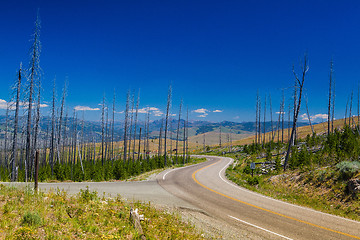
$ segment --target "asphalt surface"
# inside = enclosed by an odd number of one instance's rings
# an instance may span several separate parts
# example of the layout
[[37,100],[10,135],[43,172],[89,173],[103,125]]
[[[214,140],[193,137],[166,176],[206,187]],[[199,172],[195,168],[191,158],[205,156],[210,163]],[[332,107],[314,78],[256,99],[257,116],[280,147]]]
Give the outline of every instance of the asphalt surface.
[[[91,190],[96,190],[99,194],[113,197],[118,195],[130,201],[137,201],[150,202],[156,205],[162,205],[172,207],[190,209],[204,213],[218,222],[226,223],[233,228],[248,232],[250,235],[257,236],[262,239],[360,239],[360,222],[355,221],[323,213],[277,200],[258,194],[237,186],[227,180],[224,175],[225,169],[234,160],[223,157],[207,157],[209,161],[195,165],[181,168],[167,170],[159,174],[151,180],[138,182],[93,182],[71,183],[39,183],[39,188],[44,191],[61,189],[73,194],[87,187]],[[25,186],[25,183],[4,183],[10,185]]]
[[224,173],[227,166],[232,163],[232,159],[221,157],[208,157],[210,160],[201,164],[185,168],[163,172],[157,177],[159,183],[164,189],[178,197],[205,211],[215,218],[224,220],[230,224],[249,231],[261,236],[266,239],[360,239],[360,222],[358,222],[308,209],[280,201],[252,192],[237,186],[230,182],[224,177]]

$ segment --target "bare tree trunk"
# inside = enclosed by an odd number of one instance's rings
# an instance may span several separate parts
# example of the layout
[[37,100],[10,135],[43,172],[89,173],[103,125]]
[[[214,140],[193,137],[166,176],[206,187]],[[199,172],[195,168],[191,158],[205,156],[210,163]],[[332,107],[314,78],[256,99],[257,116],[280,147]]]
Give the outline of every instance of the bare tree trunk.
[[53,93],[52,104],[51,121],[51,135],[50,152],[50,157],[51,173],[53,177],[54,158],[55,144],[55,98],[56,100],[55,93],[55,80],[54,78],[53,85]]
[[257,90],[256,106],[256,115],[255,130],[255,144],[258,144],[259,140],[258,142],[258,122],[259,116],[258,118],[259,102],[259,93]]
[[133,126],[134,110],[134,93],[132,94],[131,103],[132,107],[131,108],[131,117],[130,119],[129,138],[128,157],[130,160],[131,154],[130,156],[131,152],[132,136]]
[[164,136],[165,140],[164,145],[164,163],[166,167],[167,165],[167,140],[168,122],[170,112],[171,104],[172,86],[170,85],[169,87],[167,99],[166,117],[165,120],[165,129]]
[[349,112],[349,125],[351,128],[352,124],[352,118],[353,120],[352,115],[352,110],[353,96],[353,91],[351,91],[350,103]]
[[126,108],[125,112],[125,116],[124,131],[124,142],[123,146],[124,156],[124,160],[122,161],[126,162],[127,158],[127,139],[128,125],[129,125],[128,121],[129,115],[129,111],[130,91],[128,91],[127,96]]
[[330,69],[329,86],[329,93],[328,110],[328,135],[329,135],[331,131],[330,127],[331,113],[331,107],[332,91],[332,82],[333,66],[333,62],[331,59],[330,65]]
[[[63,120],[63,116],[64,112],[65,102],[67,87],[67,82],[65,81],[63,89],[61,104],[59,120],[58,127],[58,146],[64,145],[64,138],[61,144],[62,133],[61,130],[62,130]],[[64,161],[64,156],[62,156],[62,161]]]
[[189,114],[188,107],[187,108],[187,118],[186,123],[187,121],[186,126],[186,164],[188,161],[189,157],[188,148],[189,150],[188,138],[189,134],[188,130],[189,126],[189,116],[188,118]]
[[295,72],[294,68],[293,66],[293,71],[294,75],[299,87],[299,95],[298,102],[296,106],[297,108],[294,117],[293,126],[290,139],[288,146],[288,148],[285,159],[284,166],[284,172],[287,168],[287,166],[290,153],[293,142],[294,134],[296,126],[297,119],[299,114],[300,110],[302,95],[303,87],[305,79],[306,74],[309,68],[307,62],[307,57],[305,54],[304,59],[304,60],[302,68],[302,75],[301,80],[300,80]]
[[158,150],[158,157],[160,158],[162,151],[162,134],[164,121],[165,120],[161,119],[161,125],[159,135]]
[[27,117],[26,140],[26,151],[24,164],[25,166],[25,181],[29,180],[28,179],[28,175],[29,165],[31,158],[31,136],[32,114],[32,109],[34,89],[35,82],[40,78],[40,69],[39,60],[41,48],[41,44],[39,39],[40,37],[40,18],[38,13],[36,21],[33,37],[33,43],[30,50],[31,54],[29,73],[29,86],[27,106]]
[[102,165],[104,165],[104,151],[105,135],[105,95],[104,93],[102,104],[101,121],[101,157]]
[[134,135],[133,140],[134,138],[133,151],[133,163],[135,160],[135,153],[136,145],[135,147],[136,143],[135,145],[136,139],[137,126],[138,116],[138,112],[140,97],[140,90],[139,90],[137,99],[136,103],[135,118],[134,131]]
[[269,136],[269,143],[271,140],[271,138],[272,140],[274,135],[273,120],[273,114],[272,107],[271,94],[269,94],[269,99],[270,109],[270,113],[271,129],[271,136]]
[[332,102],[332,115],[331,124],[332,125],[331,128],[332,133],[334,131],[334,127],[333,122],[334,124],[334,119],[335,115],[334,117],[335,105],[335,79],[333,79],[333,87]]
[[179,110],[179,114],[178,123],[177,130],[176,145],[176,164],[178,164],[178,149],[179,135],[180,129],[181,115],[182,101],[181,99]]
[[347,120],[346,122],[348,108],[349,101],[349,97],[347,100],[346,106],[344,119],[345,121],[345,126],[346,124]]
[[264,133],[263,142],[263,146],[264,148],[266,137],[266,109],[267,105],[266,102],[267,104],[266,100],[266,96],[265,94],[264,111],[264,115],[263,120],[264,118],[263,127],[263,135]]
[[185,164],[186,150],[186,120],[184,120],[184,125],[183,140],[183,164]]
[[222,132],[221,123],[220,121],[219,132],[219,146],[221,149],[222,145]]
[[308,100],[306,97],[306,102],[305,100],[306,106],[307,114],[309,122],[310,128],[311,126],[312,134],[314,134],[314,130],[311,122],[311,118],[309,113],[308,104]]
[[4,153],[5,157],[4,155],[6,165],[8,168],[9,163],[8,162],[8,133],[9,129],[8,131],[9,125],[9,111],[10,107],[9,103],[7,103],[6,112],[5,128],[4,145]]
[[260,145],[262,141],[261,134],[262,136],[261,131],[261,100],[259,96],[258,105],[258,142]]
[[116,95],[115,94],[115,89],[114,91],[113,101],[112,116],[112,122],[111,139],[111,158],[113,162],[115,157],[114,152],[114,134],[115,118],[115,99]]
[[12,165],[12,169],[11,180],[13,183],[16,179],[16,172],[17,152],[17,142],[18,122],[19,118],[20,102],[21,80],[22,80],[22,67],[20,64],[20,68],[18,72],[18,80],[16,86],[16,102],[14,120],[13,134],[12,151],[12,160],[11,158]]
[[284,89],[282,92],[282,109],[281,113],[282,117],[282,143],[284,143],[284,119],[285,115],[284,117],[285,113],[285,102]]
[[138,146],[138,156],[137,160],[139,161],[140,160],[140,156],[141,150],[140,152],[141,148],[141,135],[142,129],[140,126],[139,132],[139,136],[138,143],[139,141]]

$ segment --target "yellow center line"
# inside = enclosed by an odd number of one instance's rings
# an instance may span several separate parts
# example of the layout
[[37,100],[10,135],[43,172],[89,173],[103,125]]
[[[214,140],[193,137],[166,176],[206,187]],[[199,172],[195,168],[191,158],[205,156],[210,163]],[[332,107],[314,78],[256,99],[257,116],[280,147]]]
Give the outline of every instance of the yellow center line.
[[210,188],[204,185],[197,180],[195,176],[198,172],[204,169],[212,166],[220,162],[221,161],[217,161],[217,162],[199,169],[195,171],[192,175],[193,180],[199,185],[204,188],[210,191],[227,198],[246,205],[249,206],[280,216],[289,219],[299,222],[318,228],[332,232],[336,233],[353,238],[358,239],[360,239],[360,237],[359,237],[342,232],[328,228],[318,225],[305,221],[295,218],[279,213],[275,212],[271,210],[260,207],[240,200],[224,194]]

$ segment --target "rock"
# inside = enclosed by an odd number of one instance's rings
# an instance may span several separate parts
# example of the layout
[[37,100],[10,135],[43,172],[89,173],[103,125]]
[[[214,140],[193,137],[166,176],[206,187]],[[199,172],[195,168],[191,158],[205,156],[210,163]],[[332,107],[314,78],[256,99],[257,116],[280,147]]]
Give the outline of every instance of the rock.
[[360,192],[360,179],[351,179],[353,180],[349,180],[348,183],[348,187],[349,191],[355,194]]

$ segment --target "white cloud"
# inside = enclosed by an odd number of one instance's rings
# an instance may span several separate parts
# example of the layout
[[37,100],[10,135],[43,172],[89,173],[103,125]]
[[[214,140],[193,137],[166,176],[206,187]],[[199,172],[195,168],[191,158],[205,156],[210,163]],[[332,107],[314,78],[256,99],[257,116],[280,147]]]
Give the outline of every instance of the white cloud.
[[198,116],[198,117],[203,118],[204,118],[209,114],[205,113],[203,114]]
[[287,112],[276,112],[276,114],[285,114]]
[[[310,115],[310,120],[313,121],[324,120],[328,118],[328,114],[316,114],[314,115]],[[308,120],[308,115],[304,113],[305,114],[303,114],[300,116],[302,120]]]
[[312,121],[319,120],[323,120],[328,118],[328,114],[318,114],[311,116],[311,118]]
[[[144,108],[138,109],[138,113],[145,113],[143,114],[150,112],[150,114],[153,114],[155,116],[162,116],[164,114],[159,108],[153,107],[146,107]],[[134,112],[136,112],[135,109]]]
[[6,109],[7,107],[7,102],[5,100],[1,99],[0,100],[0,109]]
[[239,116],[235,116],[234,119],[239,119],[240,117]]
[[169,116],[173,117],[177,115],[178,114],[169,114]]
[[154,116],[161,116],[164,114],[160,111],[153,111]]
[[222,110],[215,110],[212,112],[216,113],[220,113],[224,111]]
[[73,108],[77,111],[98,111],[101,109],[99,108],[93,108],[86,106],[76,106]]
[[206,114],[204,113],[209,112],[209,110],[202,108],[194,110],[193,111],[193,112],[198,113]]
[[[8,103],[6,100],[0,99],[0,109],[7,109],[7,106],[9,103],[10,110],[15,110],[15,104],[16,106],[15,102],[10,102]],[[19,103],[20,107],[25,108],[28,106],[28,102],[21,102]],[[50,105],[44,104],[40,104],[40,108],[48,107]],[[34,107],[36,103],[33,103],[33,105]]]

